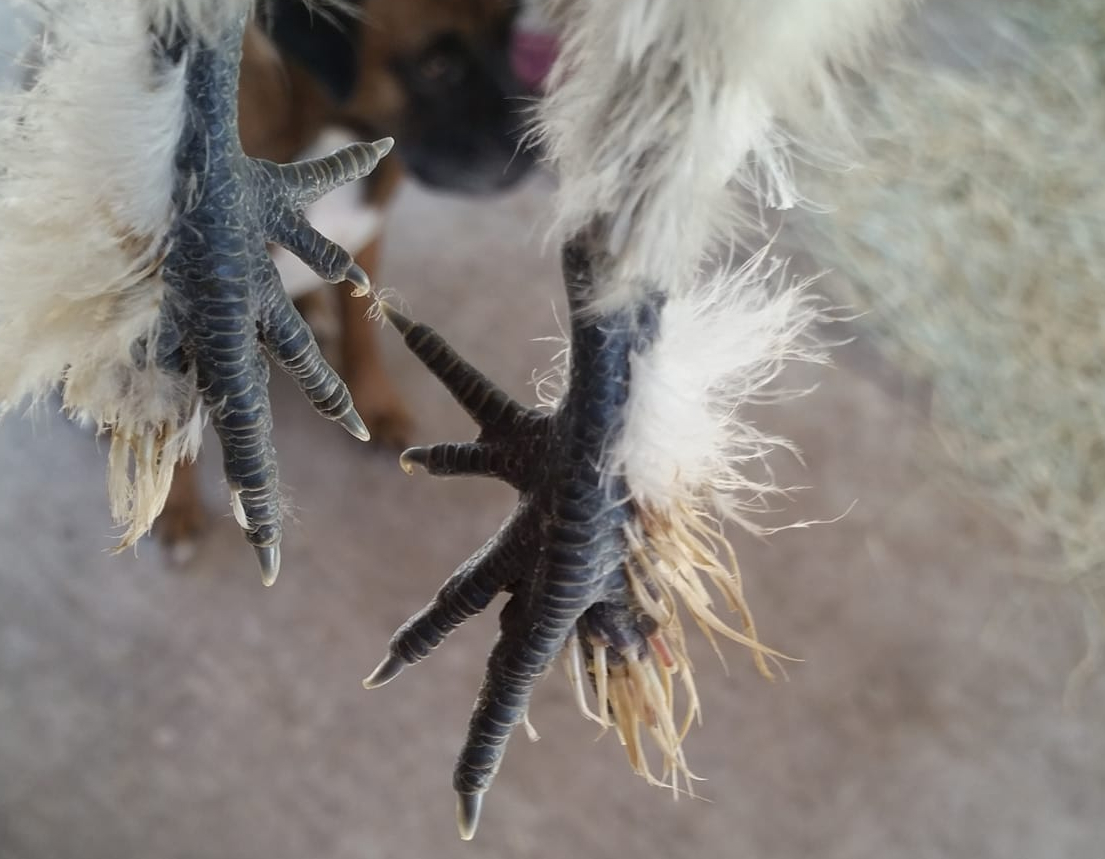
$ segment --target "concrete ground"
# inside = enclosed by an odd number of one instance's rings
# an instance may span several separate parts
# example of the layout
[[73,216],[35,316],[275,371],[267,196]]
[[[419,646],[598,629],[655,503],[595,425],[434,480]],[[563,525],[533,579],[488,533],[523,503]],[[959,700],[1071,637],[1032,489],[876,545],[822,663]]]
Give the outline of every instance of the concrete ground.
[[[285,537],[283,574],[274,589],[263,589],[253,556],[228,514],[213,443],[204,450],[205,493],[219,516],[188,569],[169,570],[154,544],[114,557],[103,482],[106,450],[88,433],[49,416],[0,424],[0,858],[9,859],[462,857],[637,856],[770,859],[888,857],[1096,859],[1105,853],[1105,682],[1099,669],[1064,706],[1065,682],[1085,650],[1080,602],[1065,589],[1028,576],[1052,563],[1046,545],[950,489],[921,421],[878,377],[895,378],[859,345],[843,352],[838,369],[801,370],[789,381],[820,382],[814,395],[765,410],[759,420],[799,442],[808,467],[780,461],[784,476],[808,486],[788,512],[795,518],[842,520],[761,540],[735,535],[749,596],[766,641],[805,661],[789,665],[789,681],[769,684],[756,676],[745,653],[730,647],[728,677],[704,645],[695,650],[706,721],[687,741],[704,800],[673,800],[632,775],[613,736],[602,737],[577,714],[561,670],[542,682],[531,713],[541,742],[514,738],[474,844],[457,841],[450,775],[495,626],[493,615],[475,620],[429,660],[379,691],[360,688],[394,628],[427,600],[448,572],[488,535],[511,505],[511,492],[496,484],[404,476],[393,456],[357,444],[314,415],[284,378],[273,383],[282,471],[296,508]],[[562,301],[554,254],[539,255],[548,181],[540,177],[493,205],[433,197],[408,187],[390,221],[383,283],[515,395],[531,399],[530,373],[546,368],[556,345],[534,340],[556,332],[553,307]],[[418,441],[468,438],[467,419],[388,332],[389,361],[419,421]]]

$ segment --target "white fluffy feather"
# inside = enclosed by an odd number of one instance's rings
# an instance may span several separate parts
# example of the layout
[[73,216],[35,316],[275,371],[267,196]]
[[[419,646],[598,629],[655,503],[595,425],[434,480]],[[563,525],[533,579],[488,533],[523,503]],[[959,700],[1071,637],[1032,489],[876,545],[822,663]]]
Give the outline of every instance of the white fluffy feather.
[[673,295],[663,311],[659,336],[653,348],[633,358],[625,431],[614,453],[614,470],[627,475],[634,498],[650,510],[666,510],[681,503],[708,510],[757,530],[746,514],[765,510],[774,487],[763,461],[775,447],[789,448],[789,442],[755,427],[745,416],[745,406],[772,398],[769,389],[788,360],[824,360],[824,353],[807,334],[810,323],[820,315],[819,301],[788,276],[785,261],[770,255],[767,246],[737,270],[723,270],[692,294]]
[[154,347],[164,283],[155,274],[172,216],[173,161],[184,118],[183,71],[155,63],[148,34],[151,14],[182,16],[210,23],[236,3],[119,0],[107,15],[104,3],[87,0],[45,0],[26,4],[44,35],[30,53],[29,86],[3,94],[0,108],[0,413],[39,399],[62,382],[65,406],[68,413],[113,432],[108,481],[114,515],[129,527],[124,543],[145,532],[165,500],[174,461],[195,452],[200,424],[192,386],[164,375],[149,363],[143,370],[135,361],[134,346],[141,338]]
[[693,290],[693,274],[709,250],[731,238],[741,207],[736,189],[751,190],[757,205],[790,208],[801,198],[791,179],[792,133],[789,128],[832,104],[837,72],[859,57],[871,34],[894,17],[902,0],[577,0],[558,10],[565,27],[563,50],[551,76],[553,91],[541,110],[542,132],[561,178],[556,215],[561,234],[571,235],[598,214],[612,217],[617,273],[608,286],[607,301],[630,300],[646,289]]
[[[632,557],[628,578],[641,611],[657,623],[648,643],[653,660],[628,658],[625,670],[608,669],[600,646],[592,667],[603,724],[609,714],[637,771],[655,783],[639,744],[639,728],[645,724],[661,751],[672,788],[692,777],[679,744],[699,710],[678,604],[714,643],[715,634],[747,645],[761,674],[773,676],[767,661],[781,655],[761,644],[741,582],[737,560],[721,524],[728,519],[758,530],[748,513],[764,510],[776,488],[766,457],[772,448],[788,443],[761,431],[744,415],[744,405],[770,395],[767,389],[788,359],[821,357],[804,335],[819,311],[800,284],[787,281],[785,263],[770,256],[770,243],[735,269],[716,260],[723,248],[764,240],[762,233],[737,231],[741,225],[757,226],[744,212],[793,207],[801,198],[790,169],[798,130],[820,147],[827,142],[830,126],[808,120],[843,116],[834,103],[838,74],[861,54],[872,32],[903,5],[904,0],[563,0],[554,13],[565,26],[564,51],[552,75],[553,92],[541,112],[541,132],[562,178],[555,215],[562,238],[586,229],[612,262],[596,273],[595,311],[632,310],[661,296],[657,329],[632,357],[624,426],[605,453],[605,475],[626,480],[634,513],[623,532]],[[687,698],[683,722],[676,718],[672,687],[679,672]],[[740,616],[739,630],[718,615],[718,603]]]
[[646,508],[662,511],[680,503],[748,523],[742,513],[764,502],[762,457],[779,442],[744,421],[741,406],[773,380],[786,359],[813,356],[802,334],[817,312],[802,290],[781,281],[785,267],[764,249],[737,270],[717,274],[716,254],[736,240],[756,243],[759,225],[747,212],[789,208],[803,199],[790,167],[802,135],[801,158],[816,150],[838,151],[846,140],[835,121],[845,113],[835,104],[841,72],[860,61],[872,36],[899,16],[905,0],[567,0],[552,10],[564,31],[563,52],[552,75],[552,92],[540,112],[540,130],[562,179],[554,213],[559,233],[568,236],[601,215],[609,222],[614,271],[596,298],[600,308],[630,304],[657,290],[667,296],[656,343],[635,362],[625,430],[611,455],[616,472],[625,475],[634,498]]

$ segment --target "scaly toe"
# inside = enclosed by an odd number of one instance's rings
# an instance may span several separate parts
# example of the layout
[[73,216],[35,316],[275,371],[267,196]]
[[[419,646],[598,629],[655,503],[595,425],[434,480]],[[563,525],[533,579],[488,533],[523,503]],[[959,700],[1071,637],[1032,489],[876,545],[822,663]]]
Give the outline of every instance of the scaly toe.
[[369,676],[362,681],[365,689],[371,690],[385,685],[398,676],[407,665],[406,661],[394,654],[389,653]]

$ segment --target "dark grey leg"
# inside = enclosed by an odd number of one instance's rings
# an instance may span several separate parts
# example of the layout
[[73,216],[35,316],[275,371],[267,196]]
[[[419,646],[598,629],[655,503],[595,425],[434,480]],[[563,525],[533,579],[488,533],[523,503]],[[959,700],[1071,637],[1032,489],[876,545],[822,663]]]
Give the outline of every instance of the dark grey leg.
[[302,215],[305,207],[332,189],[368,175],[391,147],[391,139],[355,144],[329,156],[300,164],[280,165],[247,157],[240,147],[237,122],[238,76],[245,15],[213,45],[180,30],[153,34],[161,62],[186,65],[187,120],[176,154],[177,184],[174,198],[178,215],[161,272],[168,288],[156,358],[163,367],[185,374],[193,371],[224,452],[224,467],[240,523],[259,557],[266,583],[271,583],[279,570],[282,521],[267,383],[269,358],[291,375],[317,410],[359,439],[368,440],[368,430],[354,409],[348,389],[321,355],[311,332],[285,294],[266,247],[271,242],[286,246],[329,283],[349,281],[367,295],[369,280],[348,253],[316,232]]
[[635,607],[627,574],[628,548],[624,530],[632,511],[624,481],[603,471],[604,455],[621,430],[632,352],[647,348],[658,326],[659,299],[630,311],[600,316],[587,307],[601,254],[591,234],[585,232],[567,244],[562,257],[571,306],[571,375],[568,393],[552,414],[520,406],[462,359],[429,327],[412,322],[388,306],[384,311],[414,354],[438,377],[481,428],[476,441],[466,444],[444,444],[408,450],[400,461],[409,470],[417,463],[436,475],[487,475],[506,481],[520,492],[518,507],[493,539],[453,574],[431,603],[393,635],[386,658],[364,684],[370,688],[382,685],[429,654],[462,621],[484,609],[499,591],[511,593],[500,619],[501,632],[491,656],[454,777],[461,837],[473,837],[483,796],[493,781],[509,736],[525,715],[534,686],[574,633],[611,641],[615,656],[627,647],[641,649],[655,625]]

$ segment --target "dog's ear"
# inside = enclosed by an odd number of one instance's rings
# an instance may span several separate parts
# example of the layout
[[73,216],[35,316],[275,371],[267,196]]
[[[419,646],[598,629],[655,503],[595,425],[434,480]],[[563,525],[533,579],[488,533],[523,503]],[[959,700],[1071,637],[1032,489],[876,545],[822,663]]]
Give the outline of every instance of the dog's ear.
[[262,7],[262,24],[282,54],[300,64],[323,85],[338,102],[346,101],[354,91],[358,71],[360,22],[359,5],[348,1],[309,4],[301,0],[268,0]]

